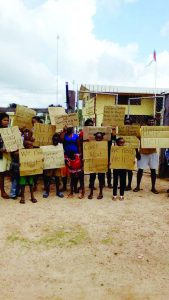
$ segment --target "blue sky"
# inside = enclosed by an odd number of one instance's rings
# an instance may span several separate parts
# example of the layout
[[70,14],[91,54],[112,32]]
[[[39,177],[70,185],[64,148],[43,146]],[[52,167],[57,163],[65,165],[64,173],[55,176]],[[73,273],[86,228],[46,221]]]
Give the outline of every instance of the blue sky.
[[[83,83],[92,84],[122,86],[154,87],[155,79],[155,67],[157,71],[157,87],[169,88],[169,2],[165,0],[161,1],[143,0],[6,0],[0,2],[0,97],[3,105],[13,102],[33,105],[44,106],[56,102],[56,83],[58,78],[59,86],[58,96],[60,104],[65,102],[65,82],[68,81],[70,88],[76,87]],[[157,63],[153,63],[147,67],[146,66],[152,59],[154,48],[157,53]],[[59,33],[59,40],[57,45],[57,37]]]
[[124,46],[129,43],[138,43],[140,50],[138,54],[138,59],[146,59],[146,56],[150,53],[156,48],[157,53],[165,49],[169,49],[169,40],[166,36],[162,35],[161,31],[164,24],[168,21],[169,17],[168,13],[169,11],[169,0],[163,0],[162,1],[156,0],[139,0],[132,3],[123,3],[115,10],[112,9],[104,3],[97,6],[97,12],[94,18],[94,33],[98,39],[102,39],[113,40],[111,41],[119,43]]

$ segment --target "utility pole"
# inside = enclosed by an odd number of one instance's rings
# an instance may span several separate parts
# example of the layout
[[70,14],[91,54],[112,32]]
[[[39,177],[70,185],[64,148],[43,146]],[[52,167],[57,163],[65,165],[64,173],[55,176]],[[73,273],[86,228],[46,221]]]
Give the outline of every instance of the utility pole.
[[58,101],[59,89],[59,40],[60,38],[58,34],[57,35],[57,54],[56,69],[57,73],[56,76],[57,74],[56,81],[56,105],[58,105]]

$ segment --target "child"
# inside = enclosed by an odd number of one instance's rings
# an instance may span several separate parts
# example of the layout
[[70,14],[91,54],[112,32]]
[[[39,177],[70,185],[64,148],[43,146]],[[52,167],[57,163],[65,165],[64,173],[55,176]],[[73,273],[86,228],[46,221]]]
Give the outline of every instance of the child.
[[19,171],[19,152],[18,150],[11,153],[11,155],[12,161],[10,166],[11,176],[11,183],[12,183],[11,185],[10,198],[15,199],[18,197],[19,191],[19,182],[20,178]]
[[[10,198],[8,194],[5,192],[4,185],[4,181],[5,173],[8,169],[9,171],[10,161],[10,154],[6,152],[5,148],[4,147],[3,141],[0,135],[0,185],[1,197],[5,199],[9,199]],[[0,128],[8,128],[9,124],[9,118],[8,114],[4,113],[0,113]]]
[[[102,199],[103,197],[103,188],[105,184],[105,173],[98,173],[99,187],[99,194],[97,198],[98,199]],[[90,193],[88,197],[88,199],[92,199],[93,197],[94,184],[95,182],[96,177],[96,173],[91,173],[90,176]],[[98,141],[98,142],[103,140],[104,133],[100,132],[97,132],[95,135],[95,140]]]
[[[120,178],[120,200],[124,200],[124,193],[126,185],[126,169],[113,169],[113,198],[111,199],[116,200],[117,198],[118,181],[118,178]],[[117,137],[116,144],[118,146],[124,146],[125,142],[123,138],[119,137],[118,139]]]
[[[19,185],[20,183],[21,191],[21,198],[20,202],[21,204],[25,204],[25,186],[28,185],[29,185],[31,197],[31,201],[32,203],[36,203],[37,201],[35,197],[34,196],[34,189],[33,191],[34,180],[33,176],[20,176]],[[28,149],[32,149],[33,147],[33,142],[31,136],[31,134],[27,134],[29,135],[25,136],[24,145],[25,148]]]
[[[59,190],[59,177],[61,176],[61,172],[60,169],[53,169],[49,170],[44,170],[44,188],[45,192],[43,194],[43,198],[47,198],[49,196],[50,190],[50,183],[51,177],[53,177],[55,178],[56,190],[56,196],[63,198],[64,196]],[[60,135],[57,133],[55,133],[52,138],[53,144],[56,148],[59,143],[60,139]]]
[[69,195],[67,196],[70,198],[74,197],[73,196],[73,192],[75,191],[76,193],[77,183],[78,179],[80,182],[81,195],[79,196],[79,200],[80,199],[84,198],[84,173],[82,167],[82,161],[79,154],[75,154],[74,151],[70,151],[65,161],[69,169],[71,182],[70,183],[71,190]]

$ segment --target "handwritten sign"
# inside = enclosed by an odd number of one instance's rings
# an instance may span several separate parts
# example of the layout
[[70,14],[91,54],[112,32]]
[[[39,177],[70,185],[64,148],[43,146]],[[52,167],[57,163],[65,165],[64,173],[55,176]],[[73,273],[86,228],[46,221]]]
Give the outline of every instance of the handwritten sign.
[[140,148],[140,140],[135,136],[120,136],[124,139],[125,143],[125,146],[130,147],[135,149]]
[[55,125],[55,117],[59,115],[63,115],[66,114],[64,107],[48,107],[48,110],[52,126],[53,125]]
[[83,115],[89,117],[94,115],[94,99],[89,99],[89,100],[85,102],[85,107],[83,109]]
[[43,154],[41,149],[39,148],[36,148],[32,149],[21,149],[19,150],[20,168],[20,176],[27,176],[31,175],[42,174],[43,172]]
[[40,149],[42,150],[44,159],[44,164],[43,168],[46,169],[55,169],[65,167],[64,153],[63,146],[62,144],[58,144],[57,146],[52,146],[54,145],[48,146],[41,146]]
[[17,104],[16,110],[16,114],[15,114],[13,122],[13,126],[15,126],[15,125],[19,127],[20,128],[25,128],[23,127],[30,129],[32,129],[32,119],[36,114],[37,113],[33,110],[24,106],[18,105]]
[[0,133],[5,146],[5,148],[7,151],[8,152],[12,152],[17,150],[20,149],[24,148],[22,139],[21,134],[18,127],[16,126],[9,128],[4,128],[0,129]]
[[76,113],[70,113],[72,114],[68,114],[59,116],[59,115],[55,117],[55,119],[56,131],[60,129],[63,129],[64,127],[65,126],[70,127],[74,127],[79,125],[79,121],[78,116]]
[[45,124],[35,123],[34,127],[33,138],[35,139],[34,143],[34,147],[35,146],[52,145],[52,138],[55,133],[56,129],[56,126],[52,125]]
[[118,128],[118,135],[121,136],[133,136],[140,137],[140,126],[138,125],[119,125]]
[[95,134],[99,132],[99,133],[103,133],[104,134],[103,139],[104,140],[110,141],[111,139],[112,128],[110,127],[103,127],[89,126],[85,126],[83,129],[83,140],[95,140]]
[[106,106],[104,107],[103,122],[103,126],[113,126],[124,125],[125,111],[125,107],[123,106],[116,105],[112,106]]
[[144,148],[169,148],[169,126],[142,126],[141,129],[141,147]]
[[87,173],[104,173],[108,171],[108,143],[105,141],[101,141],[99,142],[95,141],[91,141],[89,142],[84,142],[83,145],[84,165],[84,172]]
[[133,170],[135,167],[135,149],[131,148],[132,147],[118,146],[112,146],[111,149],[111,158],[110,156],[111,168],[114,169],[122,169]]

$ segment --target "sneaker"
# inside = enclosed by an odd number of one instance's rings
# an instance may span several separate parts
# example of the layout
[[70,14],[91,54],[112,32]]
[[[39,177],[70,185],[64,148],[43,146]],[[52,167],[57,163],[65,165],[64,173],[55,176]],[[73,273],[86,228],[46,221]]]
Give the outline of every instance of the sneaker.
[[45,191],[43,194],[43,198],[47,198],[49,195],[49,193]]
[[60,197],[58,198],[63,198],[64,196],[65,195],[60,192],[59,192],[55,194],[57,195],[56,196]]

